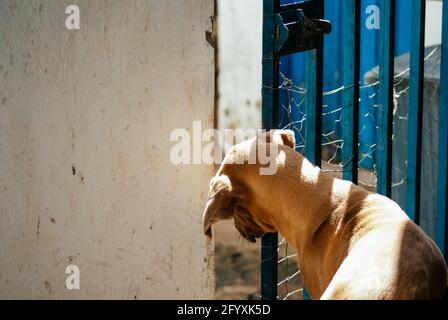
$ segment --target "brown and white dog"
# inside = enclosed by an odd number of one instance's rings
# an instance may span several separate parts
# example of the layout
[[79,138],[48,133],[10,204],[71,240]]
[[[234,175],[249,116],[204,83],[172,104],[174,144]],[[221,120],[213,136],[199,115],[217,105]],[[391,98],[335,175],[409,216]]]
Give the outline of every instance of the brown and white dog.
[[[215,177],[211,179],[209,198],[203,217],[204,233],[211,237],[211,225],[220,220],[233,218],[236,227],[243,237],[252,242],[266,233],[280,232],[299,253],[298,263],[305,286],[313,299],[443,299],[447,285],[447,269],[444,259],[437,247],[421,228],[412,222],[396,203],[385,197],[371,193],[349,182],[334,178],[324,173],[294,150],[295,144],[294,133],[290,131],[271,131],[235,146],[229,151]],[[275,157],[277,172],[272,175],[260,175],[260,164],[249,164],[247,160],[261,146],[265,147],[276,143],[277,150]]]

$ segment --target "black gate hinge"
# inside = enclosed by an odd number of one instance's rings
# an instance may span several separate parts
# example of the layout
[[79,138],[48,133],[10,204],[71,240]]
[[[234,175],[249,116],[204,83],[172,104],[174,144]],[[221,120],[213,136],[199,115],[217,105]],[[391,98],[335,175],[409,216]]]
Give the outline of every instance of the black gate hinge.
[[280,10],[274,17],[275,30],[274,41],[274,53],[282,56],[300,52],[307,51],[318,48],[323,40],[323,34],[329,34],[332,30],[332,26],[329,21],[321,19],[322,13],[318,8],[312,7],[313,2],[303,2],[290,5],[280,6]]

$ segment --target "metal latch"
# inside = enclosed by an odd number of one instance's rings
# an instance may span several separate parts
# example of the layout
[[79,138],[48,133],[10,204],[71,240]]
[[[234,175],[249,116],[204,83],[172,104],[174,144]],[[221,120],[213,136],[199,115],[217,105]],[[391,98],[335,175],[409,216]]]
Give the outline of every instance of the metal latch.
[[[275,17],[275,25],[274,48],[275,53],[281,56],[311,50],[317,48],[323,40],[323,35],[331,33],[332,27],[330,22],[319,17],[312,17],[319,14],[314,12],[308,7],[301,8],[296,6],[281,6],[281,10]],[[309,11],[309,14],[305,11]]]

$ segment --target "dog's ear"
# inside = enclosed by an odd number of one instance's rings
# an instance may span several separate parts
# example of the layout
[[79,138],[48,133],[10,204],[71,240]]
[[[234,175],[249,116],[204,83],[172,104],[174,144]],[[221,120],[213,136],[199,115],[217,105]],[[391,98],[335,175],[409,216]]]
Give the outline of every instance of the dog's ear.
[[261,134],[258,138],[265,141],[267,143],[274,143],[287,146],[293,149],[295,149],[296,142],[295,139],[295,135],[293,131],[291,130],[271,130],[271,131]]
[[210,189],[208,197],[208,201],[203,216],[203,231],[207,236],[211,237],[211,228],[213,224],[221,220],[231,219],[233,216],[236,200],[232,195],[233,191],[232,184],[228,176],[223,175],[212,178],[210,182]]

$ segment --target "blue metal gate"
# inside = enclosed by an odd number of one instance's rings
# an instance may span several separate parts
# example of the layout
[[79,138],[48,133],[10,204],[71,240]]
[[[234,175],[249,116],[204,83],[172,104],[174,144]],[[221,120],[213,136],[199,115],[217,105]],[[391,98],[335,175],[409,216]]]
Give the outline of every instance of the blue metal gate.
[[[367,88],[360,79],[361,26],[362,0],[342,0],[342,18],[338,27],[342,29],[342,49],[344,53],[341,68],[341,88],[325,93],[323,89],[324,71],[324,34],[329,33],[331,28],[324,19],[325,0],[312,0],[284,4],[279,0],[263,0],[263,86],[262,90],[263,108],[263,128],[268,130],[285,126],[281,118],[285,112],[281,96],[283,91],[303,94],[303,101],[296,103],[307,117],[300,120],[289,108],[289,125],[300,122],[301,127],[296,130],[299,151],[303,152],[308,159],[317,165],[322,165],[322,150],[324,132],[323,117],[329,115],[340,124],[333,134],[340,136],[340,151],[341,177],[358,184],[358,174],[367,156],[360,156],[362,144],[359,138],[365,126],[360,131],[360,116],[367,116],[360,111],[361,89]],[[432,133],[439,138],[437,181],[438,186],[421,186],[422,166],[422,144],[425,47],[425,0],[411,0],[411,34],[409,72],[409,102],[407,122],[407,169],[405,173],[406,185],[406,212],[416,223],[420,222],[420,200],[422,187],[428,191],[437,193],[437,201],[435,241],[447,259],[448,249],[446,230],[447,224],[448,128],[448,0],[443,0],[443,23],[440,68],[440,102],[438,107],[439,131]],[[397,51],[395,47],[396,0],[379,0],[380,18],[378,57],[379,73],[378,80],[375,84],[375,100],[373,112],[367,112],[369,119],[373,119],[375,132],[374,148],[367,153],[375,169],[376,181],[376,192],[391,197],[393,183],[392,178],[393,135],[394,125],[394,87],[397,77],[394,73],[394,64]],[[271,300],[278,299],[278,234],[271,234],[262,238],[261,277],[261,298]],[[291,83],[282,72],[281,59],[297,52],[305,52],[306,66],[304,83],[305,89]],[[323,110],[323,97],[339,92],[342,108],[334,110]]]

